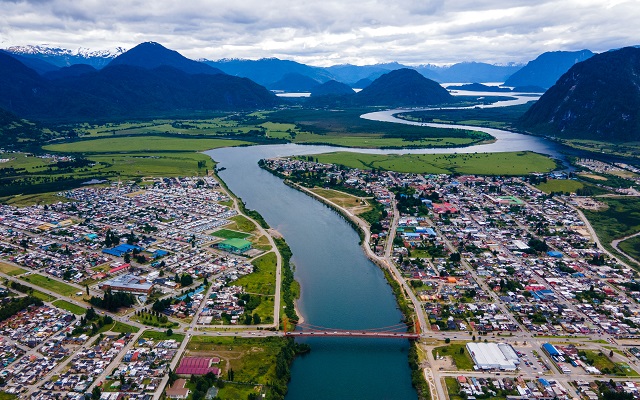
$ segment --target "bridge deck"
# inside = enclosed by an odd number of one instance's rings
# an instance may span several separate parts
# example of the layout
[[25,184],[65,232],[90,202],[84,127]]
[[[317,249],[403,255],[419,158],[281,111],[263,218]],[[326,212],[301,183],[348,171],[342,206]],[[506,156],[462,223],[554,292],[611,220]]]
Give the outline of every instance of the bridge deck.
[[357,331],[294,331],[292,332],[285,332],[285,336],[296,337],[345,337],[368,338],[386,338],[409,339],[416,340],[421,336],[417,333],[399,332],[379,332]]

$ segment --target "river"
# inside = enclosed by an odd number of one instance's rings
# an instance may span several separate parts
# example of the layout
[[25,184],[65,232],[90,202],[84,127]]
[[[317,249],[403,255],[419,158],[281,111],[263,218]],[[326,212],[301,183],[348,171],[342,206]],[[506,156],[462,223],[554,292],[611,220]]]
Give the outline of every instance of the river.
[[[245,201],[247,206],[260,212],[268,223],[282,234],[292,250],[295,267],[295,277],[301,284],[300,312],[307,323],[319,326],[341,329],[378,328],[398,324],[402,318],[391,290],[379,268],[366,258],[359,244],[359,236],[340,215],[321,203],[283,184],[282,180],[259,168],[257,164],[259,159],[280,156],[314,154],[336,151],[335,147],[285,144],[215,149],[207,152],[224,170],[219,173],[231,190]],[[408,343],[397,339],[309,338],[304,341],[312,346],[312,352],[296,359],[293,364],[287,399],[415,399],[417,395],[411,384],[407,357]],[[440,153],[532,150],[554,156],[560,155],[554,144],[540,138],[492,129],[463,126],[489,133],[498,139],[493,143],[453,149],[427,149],[391,150],[340,148],[341,151],[373,153]],[[376,113],[373,117],[392,118],[394,111]],[[444,128],[461,127],[444,124]]]

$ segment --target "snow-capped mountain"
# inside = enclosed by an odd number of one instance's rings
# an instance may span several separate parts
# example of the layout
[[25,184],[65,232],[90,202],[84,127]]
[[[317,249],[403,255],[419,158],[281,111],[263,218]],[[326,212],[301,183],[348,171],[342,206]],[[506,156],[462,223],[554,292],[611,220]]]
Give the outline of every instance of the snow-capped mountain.
[[40,59],[59,67],[64,67],[76,64],[87,64],[99,69],[107,65],[113,59],[127,50],[119,46],[118,48],[106,50],[93,50],[86,48],[80,48],[73,50],[54,47],[49,47],[45,45],[30,45],[26,46],[14,46],[4,49],[8,52],[25,57]]

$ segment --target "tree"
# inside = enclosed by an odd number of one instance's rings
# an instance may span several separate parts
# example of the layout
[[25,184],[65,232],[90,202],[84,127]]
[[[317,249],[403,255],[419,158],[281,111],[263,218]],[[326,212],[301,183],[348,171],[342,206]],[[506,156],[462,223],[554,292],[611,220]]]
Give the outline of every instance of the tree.
[[89,295],[90,295],[89,289],[88,285],[85,285],[86,290],[86,294]]
[[126,263],[130,263],[131,261],[131,256],[128,252],[124,254],[124,262]]
[[448,344],[452,341],[451,340],[450,338],[446,338],[445,341],[446,344]]
[[254,313],[253,316],[253,322],[256,326],[257,325],[261,323],[261,319],[259,315],[256,313]]
[[461,347],[459,351],[459,352],[461,355],[464,354],[464,347]]
[[91,398],[93,400],[99,400],[101,396],[101,390],[100,388],[96,386],[92,391]]
[[173,332],[171,328],[169,328],[168,330],[167,328],[166,335],[167,336],[169,337],[173,335]]
[[609,358],[612,358],[614,354],[613,350],[611,350],[609,354]]

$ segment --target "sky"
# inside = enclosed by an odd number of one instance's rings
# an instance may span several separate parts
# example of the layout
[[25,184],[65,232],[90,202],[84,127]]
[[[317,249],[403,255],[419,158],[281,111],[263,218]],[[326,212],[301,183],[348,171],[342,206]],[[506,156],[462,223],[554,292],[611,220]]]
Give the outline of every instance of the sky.
[[87,0],[0,0],[0,48],[27,45],[44,45],[69,49],[88,48],[94,50],[130,48],[141,42],[154,41],[194,59],[247,58],[275,57],[320,66],[350,63],[362,65],[397,61],[409,65],[432,63],[440,65],[466,61],[488,62],[497,64],[524,63],[547,51],[588,49],[598,52],[620,47],[640,44],[637,27],[640,19],[640,5],[638,0],[360,0]]

